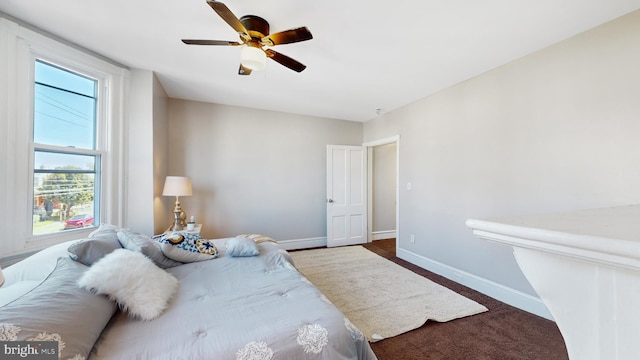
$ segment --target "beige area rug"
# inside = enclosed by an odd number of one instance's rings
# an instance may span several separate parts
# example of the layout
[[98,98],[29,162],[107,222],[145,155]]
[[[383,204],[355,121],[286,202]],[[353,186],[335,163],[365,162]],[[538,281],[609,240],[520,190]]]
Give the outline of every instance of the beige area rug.
[[296,268],[303,274],[338,308],[363,332],[369,341],[376,341],[395,336],[422,326],[428,320],[443,322],[484,312],[489,310],[478,303],[412,272],[360,246],[320,249],[291,252]]

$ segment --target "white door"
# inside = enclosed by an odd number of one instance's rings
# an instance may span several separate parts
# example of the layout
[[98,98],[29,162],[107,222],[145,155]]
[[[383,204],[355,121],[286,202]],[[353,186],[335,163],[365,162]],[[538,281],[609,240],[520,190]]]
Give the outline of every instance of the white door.
[[366,179],[367,169],[367,151],[366,147],[356,146],[327,145],[327,246],[331,247],[367,243],[367,183]]

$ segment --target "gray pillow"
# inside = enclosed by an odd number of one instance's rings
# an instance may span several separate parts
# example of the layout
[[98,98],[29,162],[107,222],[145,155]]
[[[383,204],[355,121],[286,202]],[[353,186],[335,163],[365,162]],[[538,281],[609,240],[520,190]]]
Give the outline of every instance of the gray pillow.
[[184,264],[183,263],[173,260],[165,256],[162,252],[159,244],[149,237],[143,234],[127,230],[119,230],[117,234],[118,239],[123,248],[133,251],[141,253],[148,257],[158,266],[164,269],[180,265]]
[[226,241],[226,251],[230,256],[237,257],[255,256],[259,254],[259,250],[254,240],[246,237],[236,237]]
[[104,296],[94,295],[78,287],[77,281],[89,267],[83,265],[68,258],[59,258],[55,269],[41,284],[19,298],[5,305],[0,308],[0,333],[7,341],[58,341],[59,349],[59,358],[64,359],[76,357],[86,358],[100,334],[116,310],[116,305]]
[[83,239],[72,244],[68,249],[69,256],[74,260],[88,266],[92,265],[106,255],[117,249],[123,248],[115,235],[113,238],[105,236],[106,237],[98,237]]
[[101,224],[97,229],[91,232],[88,236],[90,238],[98,237],[107,238],[117,239],[117,232],[124,229],[120,227],[114,225],[108,224]]

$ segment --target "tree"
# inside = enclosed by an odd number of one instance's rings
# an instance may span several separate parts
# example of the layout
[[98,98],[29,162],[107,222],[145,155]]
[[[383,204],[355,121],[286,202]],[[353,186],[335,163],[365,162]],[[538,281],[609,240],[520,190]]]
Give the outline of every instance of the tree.
[[69,172],[59,172],[51,173],[44,177],[42,185],[38,190],[46,197],[55,202],[66,204],[66,216],[68,219],[72,206],[93,202],[94,198],[94,179],[92,175],[80,172],[80,168],[72,166],[58,167],[54,170],[69,170]]

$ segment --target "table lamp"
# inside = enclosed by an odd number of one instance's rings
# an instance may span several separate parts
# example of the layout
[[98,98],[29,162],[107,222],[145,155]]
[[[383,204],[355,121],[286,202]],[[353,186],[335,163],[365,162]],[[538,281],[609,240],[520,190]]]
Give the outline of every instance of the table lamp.
[[182,196],[192,196],[192,188],[191,181],[188,177],[174,176],[168,176],[166,177],[162,196],[175,196],[175,205],[173,211],[173,217],[174,221],[171,230],[174,231],[179,231],[184,229],[186,216],[181,208],[179,197]]

